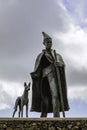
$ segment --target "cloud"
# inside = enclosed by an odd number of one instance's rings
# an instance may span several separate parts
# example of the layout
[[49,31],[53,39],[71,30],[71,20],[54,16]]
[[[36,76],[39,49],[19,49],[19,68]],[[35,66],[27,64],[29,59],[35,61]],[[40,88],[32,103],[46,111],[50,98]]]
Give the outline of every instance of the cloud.
[[[55,0],[51,2],[49,0],[42,1],[42,0],[33,1],[35,0],[30,1],[26,0],[25,2],[22,0],[21,1],[21,2],[17,0],[9,0],[5,3],[4,1],[0,1],[0,5],[2,5],[0,9],[1,10],[0,15],[1,22],[0,23],[0,70],[0,78],[2,79],[20,82],[23,82],[23,79],[26,80],[26,78],[30,80],[30,75],[28,74],[32,71],[33,71],[35,59],[36,59],[36,56],[44,47],[42,43],[43,38],[41,32],[43,31],[50,32],[50,34],[54,34],[55,30],[64,30],[68,29],[68,20],[67,15],[61,7],[59,3],[59,6]],[[65,18],[64,16],[65,14]]]
[[[85,4],[80,3],[77,8],[75,1],[76,0],[71,0],[71,4],[68,0],[52,0],[54,1],[46,0],[36,0],[38,1],[32,0],[25,0],[27,1],[21,0],[21,2],[17,0],[11,0],[5,1],[1,0],[0,3],[0,20],[1,18],[0,25],[0,80],[1,88],[0,95],[1,95],[0,104],[2,105],[2,109],[8,108],[14,102],[17,96],[23,92],[23,82],[26,81],[28,82],[31,81],[30,74],[33,70],[36,57],[42,50],[44,47],[42,43],[43,39],[41,32],[44,31],[53,37],[53,41],[54,43],[53,47],[57,49],[55,50],[61,54],[62,54],[64,60],[66,65],[66,70],[67,78],[69,89],[69,98],[73,98],[73,99],[81,97],[82,100],[82,96],[80,95],[81,91],[78,91],[78,88],[84,88],[82,95],[86,100],[86,96],[84,94],[86,88],[87,66],[86,68],[87,60],[87,55],[86,51],[87,51],[86,43],[87,39],[87,32],[85,28],[83,29],[80,25],[84,23],[83,21],[85,21],[86,24],[86,19],[84,15],[83,15],[86,8],[82,10],[85,5]],[[74,92],[78,92],[77,97],[75,97]],[[71,10],[69,10],[69,5],[70,7]]]
[[87,103],[87,88],[83,86],[78,86],[79,89],[78,89],[74,86],[73,86],[69,88],[68,93],[69,99],[76,100],[80,100]]
[[75,85],[76,87],[76,88],[83,85],[85,87],[87,87],[87,78],[86,80],[87,74],[87,69],[83,68],[80,70],[78,70],[73,67],[73,68],[69,66],[67,67],[70,67],[66,70],[68,71],[67,74],[67,78],[68,86]]
[[21,95],[21,94],[23,90],[23,88],[21,84],[19,83],[18,83],[13,82],[15,83],[11,82],[6,81],[8,82],[4,81],[0,81],[0,107],[1,105],[0,109],[3,109],[10,108],[11,104],[13,104],[15,98],[17,98],[17,96]]
[[72,18],[74,22],[74,23],[78,25],[78,24],[82,27],[84,28],[87,27],[87,17],[86,19],[87,16],[87,12],[86,14],[87,10],[87,7],[86,9],[87,5],[87,1],[83,0],[76,0],[78,1],[74,0],[70,0],[72,1],[66,0],[62,0],[63,4],[64,4],[66,9]]
[[0,110],[9,109],[11,107],[9,105],[4,103],[0,103],[0,107],[1,105]]
[[[55,39],[58,39],[59,40],[63,51],[62,53],[64,56],[66,62],[66,66],[67,70],[69,84],[78,85],[76,84],[83,85],[87,85],[86,76],[87,78],[87,65],[86,67],[87,61],[87,48],[86,44],[87,38],[87,32],[81,28],[80,27],[80,26],[71,25],[70,29],[66,32],[59,32],[54,34]],[[56,44],[56,48],[60,47],[59,46],[59,44]]]

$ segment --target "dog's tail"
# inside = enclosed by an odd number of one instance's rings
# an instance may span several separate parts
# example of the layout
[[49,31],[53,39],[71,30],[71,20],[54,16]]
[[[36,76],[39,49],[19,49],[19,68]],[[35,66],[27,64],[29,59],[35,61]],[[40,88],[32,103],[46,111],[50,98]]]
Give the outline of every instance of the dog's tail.
[[14,109],[17,110],[18,105],[20,105],[21,98],[19,97],[18,97],[15,102]]

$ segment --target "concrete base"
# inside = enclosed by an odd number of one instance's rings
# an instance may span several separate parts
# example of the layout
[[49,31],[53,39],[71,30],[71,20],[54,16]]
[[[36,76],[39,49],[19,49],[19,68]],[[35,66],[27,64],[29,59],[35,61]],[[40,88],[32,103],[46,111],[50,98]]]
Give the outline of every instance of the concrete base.
[[87,118],[0,118],[0,130],[87,130]]

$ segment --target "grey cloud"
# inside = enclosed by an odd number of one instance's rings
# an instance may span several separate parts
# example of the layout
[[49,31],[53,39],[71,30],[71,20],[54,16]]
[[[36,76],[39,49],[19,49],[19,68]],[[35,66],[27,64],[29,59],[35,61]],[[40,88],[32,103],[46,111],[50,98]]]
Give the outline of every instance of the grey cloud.
[[3,103],[10,105],[8,104],[12,104],[12,100],[13,101],[11,96],[4,90],[2,85],[0,85],[0,96],[1,94],[0,99],[0,103],[2,103],[5,104]]
[[42,31],[46,31],[48,33],[53,34],[57,29],[57,31],[64,30],[62,31],[66,30],[67,27],[68,29],[68,20],[67,15],[62,8],[58,5],[56,0],[52,1],[48,0],[36,0],[38,1],[32,0],[25,0],[27,1],[21,0],[13,0],[13,2],[12,2],[9,0],[7,1],[9,2],[4,1],[0,1],[1,5],[0,12],[0,78],[11,80],[23,80],[25,76],[32,71],[34,66],[35,59],[37,54],[41,51],[43,47],[42,42],[43,38],[41,33]]
[[[40,0],[34,1],[35,0],[30,1],[26,0],[26,1],[21,0],[21,3],[20,1],[16,1],[12,4],[6,4],[2,6],[2,14],[0,11],[0,20],[1,18],[0,27],[0,77],[1,79],[19,81],[30,80],[30,72],[33,71],[34,65],[34,64],[36,57],[44,47],[42,43],[43,38],[41,32],[45,31],[50,34],[49,35],[53,36],[54,32],[65,31],[69,30],[68,29],[69,23],[68,25],[69,20],[68,16],[64,10],[58,5],[56,0],[52,1],[49,0],[45,1]],[[67,77],[67,81],[69,85],[75,85],[75,84],[79,85],[83,84],[86,85],[86,71],[79,71],[75,70],[74,65],[70,66],[68,64],[67,58],[67,53],[68,49],[73,50],[73,48],[73,46],[67,46],[60,41],[53,39],[54,44],[54,48],[58,47],[58,51],[63,57],[65,61],[66,65]],[[74,49],[77,48],[77,52],[80,50],[77,46]]]
[[[68,16],[67,12],[64,11],[61,6],[57,4],[59,0],[52,0],[54,1],[48,0],[0,0],[0,80],[6,80],[18,82],[22,82],[23,83],[25,81],[29,82],[30,78],[30,72],[33,71],[35,61],[36,57],[41,51],[44,47],[42,43],[43,38],[41,32],[44,31],[48,33],[48,34],[52,36],[56,32],[66,32],[69,28],[69,24],[70,20]],[[68,86],[78,86],[82,85],[86,86],[86,84],[87,70],[82,69],[84,70],[79,71],[75,69],[74,64],[72,65],[68,64],[68,57],[66,51],[67,53],[67,46],[60,41],[53,39],[55,49],[58,48],[57,52],[62,55],[66,65],[66,74],[67,82]],[[4,98],[1,102],[9,104],[13,106],[13,101],[12,97],[4,90],[3,92],[3,86],[1,87],[0,85],[0,94],[4,96]],[[71,46],[72,50],[74,49]],[[77,51],[80,49],[76,50]]]
[[[77,64],[74,63],[72,57],[70,57],[70,53],[74,53],[73,54],[75,53],[78,57],[79,59],[79,56],[82,56],[78,54],[80,54],[82,49],[80,45],[79,47],[77,43],[77,46],[75,43],[73,46],[73,43],[68,45],[67,45],[59,40],[55,41],[57,40],[54,41],[55,48],[57,48],[58,53],[62,55],[64,61],[66,66],[65,70],[66,72],[66,77],[68,86],[74,86],[76,87],[81,86],[85,86],[86,88],[87,84],[87,68],[85,67],[80,66],[82,67],[80,67],[79,63]],[[82,59],[82,57],[80,58]],[[80,61],[82,62],[82,60]]]
[[71,86],[83,86],[87,87],[87,69],[83,68],[80,70],[78,70],[73,67],[69,66],[68,70],[66,71],[68,71],[67,74],[68,85]]

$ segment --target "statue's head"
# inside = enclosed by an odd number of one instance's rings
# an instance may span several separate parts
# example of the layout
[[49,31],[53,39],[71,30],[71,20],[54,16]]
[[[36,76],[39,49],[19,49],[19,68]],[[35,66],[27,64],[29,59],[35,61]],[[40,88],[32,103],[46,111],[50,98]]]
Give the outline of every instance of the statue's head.
[[52,39],[49,35],[44,32],[42,32],[44,38],[43,43],[45,45],[46,49],[51,49],[52,45]]
[[30,89],[30,87],[31,83],[29,82],[28,86],[26,82],[24,82],[24,85],[25,91],[29,91]]

